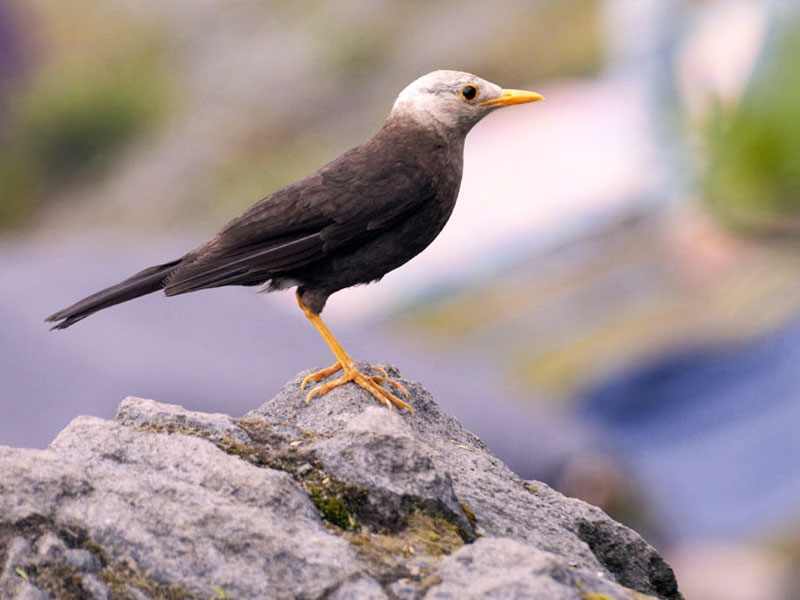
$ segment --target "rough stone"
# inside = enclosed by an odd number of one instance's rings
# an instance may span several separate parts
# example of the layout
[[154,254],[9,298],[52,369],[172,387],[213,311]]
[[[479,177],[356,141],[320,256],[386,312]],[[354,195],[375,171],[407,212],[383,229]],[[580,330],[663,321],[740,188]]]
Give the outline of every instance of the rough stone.
[[541,483],[521,481],[455,420],[443,413],[422,386],[406,381],[416,413],[405,416],[378,406],[360,389],[349,384],[307,405],[297,378],[271,400],[239,420],[222,414],[203,414],[149,400],[126,398],[113,422],[90,417],[77,417],[45,451],[0,448],[0,597],[107,598],[478,598],[589,598],[681,598],[671,569],[644,540],[594,507],[563,496]]
[[216,443],[227,438],[241,443],[247,443],[250,439],[237,425],[234,418],[228,415],[216,413],[204,413],[189,411],[180,406],[165,404],[151,400],[128,397],[120,404],[115,419],[120,424],[135,428],[156,432],[179,433],[183,432],[187,433],[202,432],[202,437]]
[[361,577],[355,580],[343,583],[329,598],[329,600],[389,600],[387,596],[378,582],[371,578],[365,577]]
[[[571,600],[627,600],[633,597],[632,591],[608,580],[602,572],[588,572],[573,567],[564,559],[522,543],[506,538],[485,538],[464,547],[443,561],[438,572],[441,583],[431,588],[425,596],[425,600],[451,600],[497,598]],[[638,598],[652,597],[641,594]]]

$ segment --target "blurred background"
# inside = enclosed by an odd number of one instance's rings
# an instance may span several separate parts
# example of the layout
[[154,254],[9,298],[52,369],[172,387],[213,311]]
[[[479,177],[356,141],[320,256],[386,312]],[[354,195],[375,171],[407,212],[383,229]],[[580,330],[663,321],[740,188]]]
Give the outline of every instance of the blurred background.
[[468,138],[461,198],[447,229],[426,252],[376,285],[340,292],[327,304],[328,321],[357,359],[396,365],[407,378],[417,380],[520,474],[601,506],[639,531],[666,554],[688,599],[775,600],[800,598],[800,367],[800,7],[794,0],[532,0],[439,2],[210,0],[0,0],[0,444],[43,447],[78,413],[110,417],[124,395],[145,396],[195,409],[242,414],[273,395],[294,373],[332,361],[288,294],[259,295],[250,289],[226,289],[169,299],[153,296],[103,312],[64,333],[48,333],[43,317],[150,264],[179,257],[255,200],[319,167],[376,131],[398,92],[411,80],[438,67],[467,70],[506,86],[542,91],[548,102],[498,111],[476,127]]

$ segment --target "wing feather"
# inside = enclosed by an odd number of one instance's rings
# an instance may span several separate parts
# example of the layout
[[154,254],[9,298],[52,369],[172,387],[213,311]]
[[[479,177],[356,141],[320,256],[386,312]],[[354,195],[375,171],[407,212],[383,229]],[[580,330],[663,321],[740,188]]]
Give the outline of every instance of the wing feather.
[[433,180],[414,161],[415,151],[390,144],[391,153],[377,136],[369,142],[346,153],[310,177],[288,186],[257,203],[237,219],[233,220],[210,242],[189,254],[168,280],[164,291],[170,296],[200,289],[225,285],[258,285],[278,275],[295,271],[322,259],[340,248],[372,237],[406,217],[435,195]]

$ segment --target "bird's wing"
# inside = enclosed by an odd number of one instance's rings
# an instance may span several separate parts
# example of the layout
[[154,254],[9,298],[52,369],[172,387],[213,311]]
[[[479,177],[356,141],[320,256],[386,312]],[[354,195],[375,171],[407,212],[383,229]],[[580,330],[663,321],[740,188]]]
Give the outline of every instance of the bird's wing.
[[208,243],[190,254],[171,275],[164,290],[169,296],[205,288],[229,285],[258,285],[277,275],[299,269],[323,258],[346,244],[363,243],[404,218],[435,195],[433,180],[414,161],[412,154],[380,153],[363,146],[351,150],[310,177],[286,187],[261,201],[230,223]]

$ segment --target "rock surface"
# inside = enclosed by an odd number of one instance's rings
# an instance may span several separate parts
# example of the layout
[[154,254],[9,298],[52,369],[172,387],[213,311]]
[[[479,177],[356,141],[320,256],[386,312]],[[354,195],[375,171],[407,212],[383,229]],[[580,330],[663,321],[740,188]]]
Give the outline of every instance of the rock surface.
[[45,451],[0,447],[0,598],[204,598],[453,599],[460,598],[521,598],[593,600],[680,597],[672,571],[655,550],[636,534],[585,503],[564,497],[542,483],[521,481],[455,420],[441,412],[428,393],[418,385],[406,381],[416,413],[405,416],[382,408],[352,384],[307,405],[297,379],[261,407],[238,420],[226,415],[190,412],[176,406],[135,398],[124,400],[113,422],[85,416],[75,419]]

